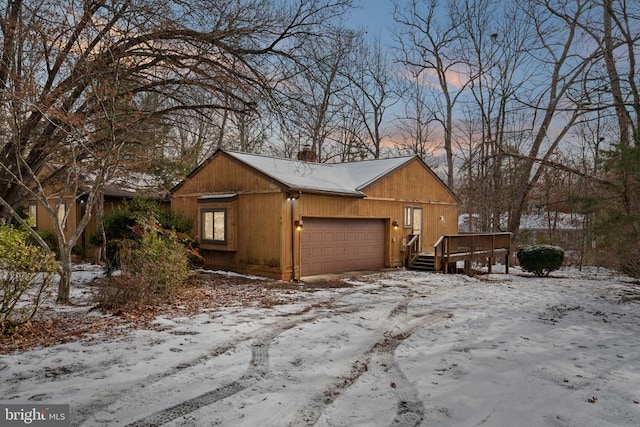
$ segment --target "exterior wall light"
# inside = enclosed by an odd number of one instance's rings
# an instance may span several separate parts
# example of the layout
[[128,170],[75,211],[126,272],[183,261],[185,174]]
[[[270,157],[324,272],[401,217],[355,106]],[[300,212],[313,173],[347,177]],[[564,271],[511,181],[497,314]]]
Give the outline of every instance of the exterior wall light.
[[296,220],[294,221],[294,225],[296,229],[296,230],[301,231],[303,228],[303,221],[301,220]]
[[396,230],[398,229],[399,225],[397,221],[395,219],[392,223],[393,229]]

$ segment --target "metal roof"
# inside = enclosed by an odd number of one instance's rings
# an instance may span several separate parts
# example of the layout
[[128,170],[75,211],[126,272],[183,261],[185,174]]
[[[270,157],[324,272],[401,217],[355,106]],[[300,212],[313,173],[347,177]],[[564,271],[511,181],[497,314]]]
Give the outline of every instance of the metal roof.
[[276,158],[258,155],[225,151],[225,153],[271,178],[279,182],[293,191],[336,194],[359,197],[365,197],[364,189],[389,173],[413,160],[415,156],[371,160],[343,163],[312,163],[296,160]]

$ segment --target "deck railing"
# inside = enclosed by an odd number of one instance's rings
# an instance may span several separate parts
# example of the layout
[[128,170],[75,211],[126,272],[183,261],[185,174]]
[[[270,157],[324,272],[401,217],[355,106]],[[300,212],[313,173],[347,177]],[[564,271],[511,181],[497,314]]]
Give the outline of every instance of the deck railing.
[[434,245],[434,261],[436,271],[441,271],[448,273],[453,264],[454,268],[457,261],[465,261],[465,271],[469,274],[471,267],[471,261],[479,259],[487,259],[489,272],[494,261],[499,257],[504,256],[505,272],[508,273],[509,263],[509,257],[511,253],[511,247],[512,233],[487,233],[483,234],[467,234],[447,235],[441,236]]
[[419,235],[410,234],[408,237],[409,239],[405,245],[405,249],[406,257],[405,264],[407,267],[411,266],[418,257],[420,253],[419,248]]

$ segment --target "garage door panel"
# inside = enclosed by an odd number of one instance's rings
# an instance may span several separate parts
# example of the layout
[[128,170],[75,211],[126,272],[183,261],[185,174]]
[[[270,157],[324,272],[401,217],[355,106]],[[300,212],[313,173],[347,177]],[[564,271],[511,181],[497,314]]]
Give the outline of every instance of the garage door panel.
[[323,248],[321,247],[312,247],[307,250],[311,257],[316,258],[322,258],[323,254]]
[[305,218],[305,226],[301,238],[301,275],[306,276],[329,273],[337,273],[351,270],[372,269],[384,268],[384,220],[356,219],[349,219]]

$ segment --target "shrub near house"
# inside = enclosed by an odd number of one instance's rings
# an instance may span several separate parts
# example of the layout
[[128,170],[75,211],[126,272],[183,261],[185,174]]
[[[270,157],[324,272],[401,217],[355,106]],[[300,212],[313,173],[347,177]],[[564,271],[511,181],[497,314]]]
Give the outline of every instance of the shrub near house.
[[564,250],[560,247],[548,245],[536,245],[522,248],[517,251],[517,257],[521,267],[523,270],[534,273],[537,276],[548,276],[550,272],[558,269],[562,266],[564,259]]
[[30,242],[29,234],[25,231],[7,226],[0,226],[0,333],[11,333],[19,326],[27,322],[34,317],[44,298],[50,296],[54,278],[57,268],[54,256],[45,252],[42,248]]
[[[106,238],[106,253],[107,259],[106,272],[110,274],[119,267],[118,253],[120,244],[125,241],[140,241],[142,236],[142,229],[153,223],[159,230],[172,231],[180,235],[180,239],[185,246],[189,247],[191,242],[185,240],[185,232],[191,229],[193,223],[184,217],[170,210],[164,209],[158,202],[148,199],[136,198],[117,206],[104,216],[104,230]],[[95,232],[90,238],[92,244],[99,246],[103,244],[101,236]]]

